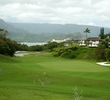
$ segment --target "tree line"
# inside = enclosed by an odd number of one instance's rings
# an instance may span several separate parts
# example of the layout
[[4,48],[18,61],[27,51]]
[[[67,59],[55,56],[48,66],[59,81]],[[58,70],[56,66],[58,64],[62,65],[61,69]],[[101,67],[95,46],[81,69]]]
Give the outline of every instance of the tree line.
[[63,45],[61,42],[60,44],[55,42],[48,42],[48,44],[42,45],[30,46],[30,47],[24,44],[17,43],[17,42],[8,38],[7,39],[7,34],[9,34],[7,30],[3,29],[0,29],[0,54],[12,56],[14,56],[14,55],[16,51],[52,51],[52,49],[58,47],[63,46]]

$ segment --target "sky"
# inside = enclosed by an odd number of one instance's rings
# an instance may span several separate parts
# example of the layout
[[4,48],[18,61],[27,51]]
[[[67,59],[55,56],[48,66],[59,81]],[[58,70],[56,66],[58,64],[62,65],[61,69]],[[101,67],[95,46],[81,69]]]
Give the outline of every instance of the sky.
[[44,23],[61,24],[77,24],[88,25],[92,25],[104,27],[110,27],[110,0],[0,0],[0,18],[8,22],[25,23]]

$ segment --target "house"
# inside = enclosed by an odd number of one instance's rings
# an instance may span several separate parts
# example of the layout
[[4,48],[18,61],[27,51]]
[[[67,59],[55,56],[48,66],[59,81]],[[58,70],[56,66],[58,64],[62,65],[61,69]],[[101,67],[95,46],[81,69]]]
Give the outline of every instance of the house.
[[92,47],[98,47],[99,41],[100,43],[100,38],[98,37],[89,37],[91,38],[87,38],[86,42],[87,40],[87,46]]
[[78,44],[81,46],[86,46],[85,40],[82,40],[78,41]]
[[100,43],[100,38],[98,37],[89,37],[91,38],[87,38],[87,40],[79,40],[78,43],[80,46],[84,46],[93,47],[98,47],[99,41]]
[[[91,37],[87,38],[87,40],[74,40],[74,43],[79,44],[79,46],[83,46],[94,47],[98,47],[99,41],[100,43],[100,38],[98,37]],[[67,41],[71,40],[68,38],[66,39],[60,40],[56,40],[54,39],[50,42],[55,42],[60,43],[64,42],[64,46],[69,46],[71,44]]]
[[64,40],[56,40],[54,39],[50,42],[54,42],[61,43],[66,41]]
[[54,39],[50,42],[55,42],[60,43],[65,42],[70,40],[70,38],[65,38],[67,39],[58,40]]

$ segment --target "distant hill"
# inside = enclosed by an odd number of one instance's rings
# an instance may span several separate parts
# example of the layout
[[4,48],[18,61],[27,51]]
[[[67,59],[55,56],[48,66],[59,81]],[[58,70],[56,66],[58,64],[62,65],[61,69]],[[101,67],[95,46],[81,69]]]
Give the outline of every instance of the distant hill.
[[6,36],[12,39],[17,41],[21,41],[22,37],[24,40],[24,36],[27,34],[30,34],[28,31],[18,28],[8,23],[1,19],[0,20],[0,28],[3,29],[7,30],[9,34]]
[[[59,24],[49,24],[45,23],[39,24],[41,23],[37,24],[39,23],[10,23],[10,24],[15,26],[19,28],[21,28],[28,31],[33,34],[38,34],[47,33],[62,34],[78,33],[83,33],[84,30],[88,27],[91,31],[90,36],[98,36],[100,32],[100,27],[94,26],[83,25],[69,24],[63,24],[65,25]],[[110,32],[110,28],[105,28],[105,33],[109,33]]]
[[[8,37],[12,39],[17,41],[28,42],[42,42],[51,41],[53,39],[62,39],[66,38],[79,39],[85,38],[85,33],[83,31],[88,27],[91,31],[91,33],[87,36],[91,37],[89,36],[98,36],[100,32],[100,27],[94,26],[83,25],[69,24],[61,25],[63,24],[55,24],[41,23],[43,24],[37,23],[15,23],[5,22],[4,20],[0,19],[0,28],[2,28],[8,30],[9,33]],[[110,28],[105,28],[105,33],[109,33],[110,32]]]
[[18,28],[15,26],[8,23],[1,19],[0,20],[0,28],[6,29],[8,32],[16,34],[23,33],[30,33],[28,31],[21,29],[23,28]]

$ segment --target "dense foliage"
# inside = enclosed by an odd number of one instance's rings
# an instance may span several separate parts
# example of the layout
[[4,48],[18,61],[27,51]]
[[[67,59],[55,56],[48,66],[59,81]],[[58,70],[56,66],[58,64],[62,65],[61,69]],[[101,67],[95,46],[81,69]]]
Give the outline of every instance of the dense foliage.
[[43,51],[43,46],[41,45],[37,45],[35,46],[30,46],[29,49],[31,51]]
[[76,58],[88,58],[92,59],[95,58],[95,48],[81,47],[75,44],[72,46],[65,47],[59,48],[55,48],[52,54],[55,56],[60,56],[66,58],[71,58],[69,59]]
[[10,39],[5,36],[9,33],[5,30],[4,29],[0,29],[0,54],[8,55],[13,56],[15,52],[15,51],[22,50],[23,51],[24,50],[28,50],[28,47],[25,45],[18,44],[17,42]]
[[5,37],[7,33],[7,31],[3,29],[0,29],[0,54],[8,55],[13,56],[16,50],[15,43],[16,45],[16,42],[9,39]]
[[105,60],[109,61],[110,59],[109,60],[110,52],[109,54],[110,48],[110,34],[104,34],[104,28],[102,28],[101,27],[99,36],[100,38],[100,42],[97,49],[96,48],[96,53],[97,59],[101,60]]
[[105,56],[107,61],[110,61],[110,49],[106,48],[108,49],[105,49]]
[[42,45],[37,45],[28,47],[28,50],[33,51],[49,51],[49,52],[53,51],[54,48],[63,47],[64,45],[64,43],[50,42],[46,43],[48,44]]

